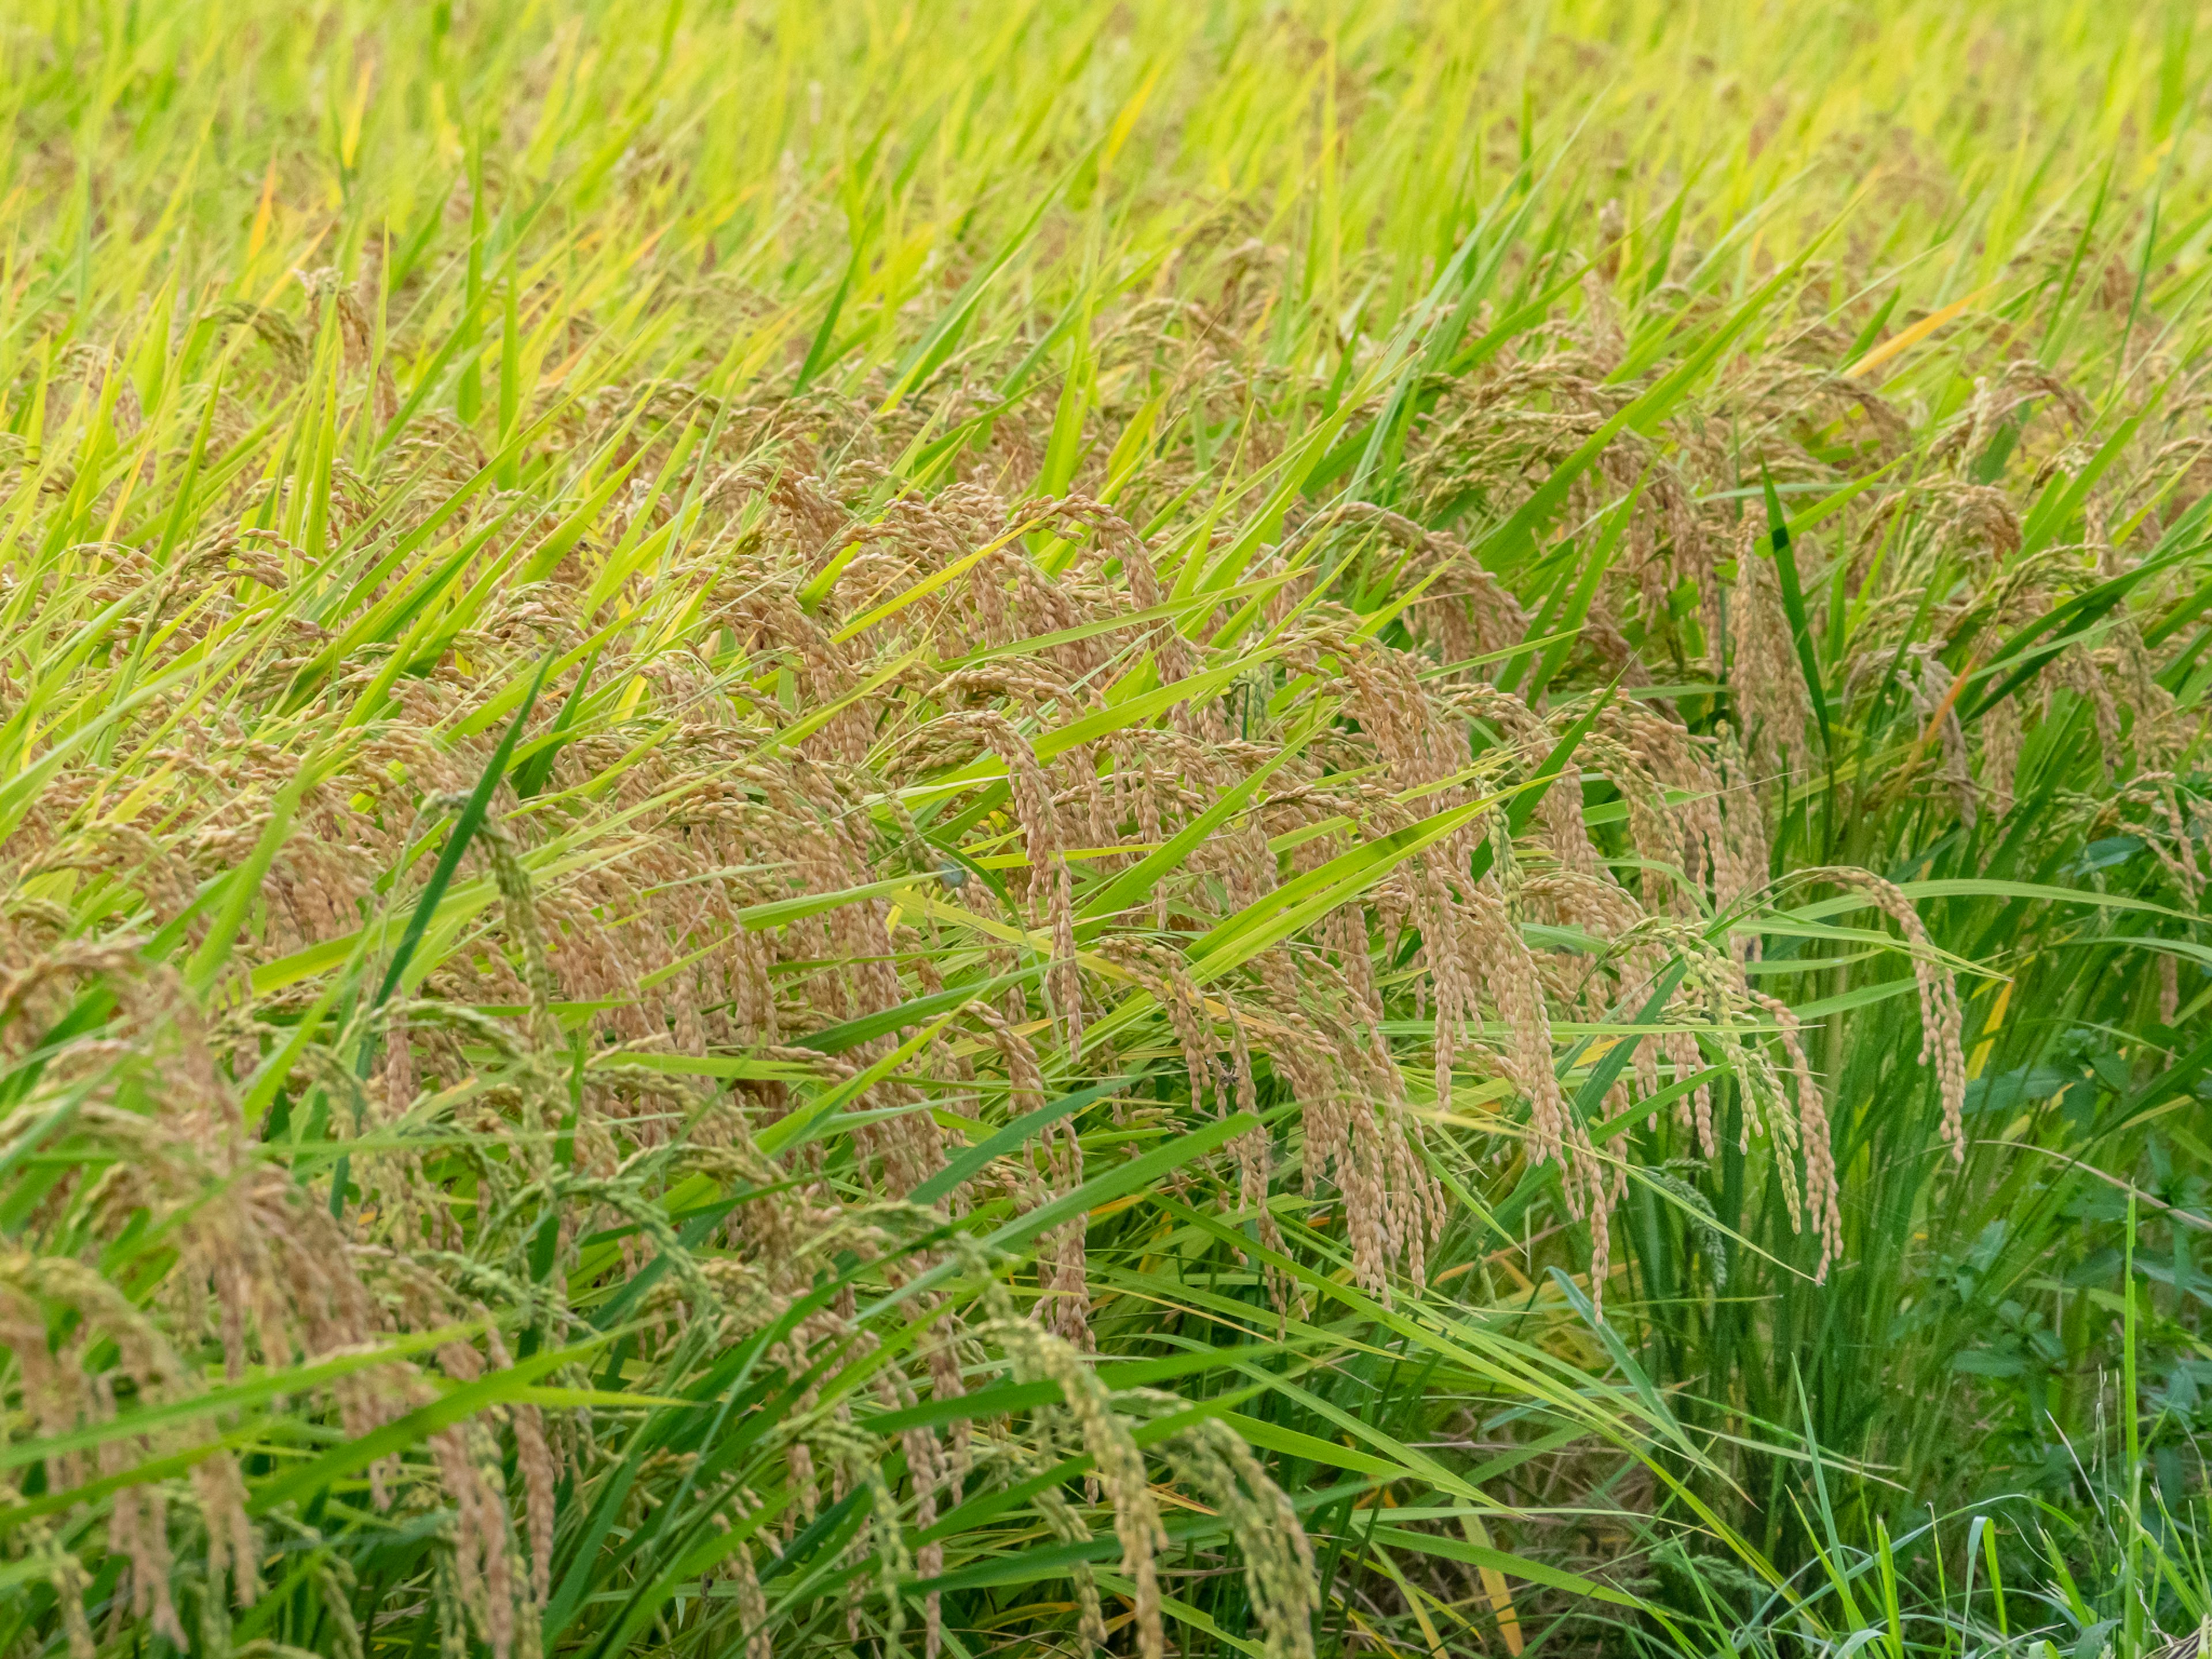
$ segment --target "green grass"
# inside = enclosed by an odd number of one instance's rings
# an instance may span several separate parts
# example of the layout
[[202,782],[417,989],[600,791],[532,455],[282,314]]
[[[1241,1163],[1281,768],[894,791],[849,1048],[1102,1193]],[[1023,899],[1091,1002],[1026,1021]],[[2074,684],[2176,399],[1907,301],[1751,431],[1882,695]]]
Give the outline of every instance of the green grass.
[[2202,1435],[2212,1424],[2200,1236],[2212,1227],[2212,941],[2205,938],[2212,140],[2195,7],[1060,4],[985,8],[20,0],[0,30],[0,1653],[430,1655],[1160,1654],[2148,1655],[2212,1617]]

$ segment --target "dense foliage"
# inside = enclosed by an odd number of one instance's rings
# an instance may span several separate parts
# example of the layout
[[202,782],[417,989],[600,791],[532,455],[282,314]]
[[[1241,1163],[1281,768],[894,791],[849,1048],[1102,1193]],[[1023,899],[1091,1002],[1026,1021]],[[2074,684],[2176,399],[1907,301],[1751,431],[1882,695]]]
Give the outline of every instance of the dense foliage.
[[1524,4],[878,6],[519,0],[17,0],[0,36],[0,1652],[378,1655],[1220,1654],[2067,1650],[2136,1659],[2212,1615],[2204,1559],[2212,1060],[2205,694],[2212,684],[2212,151],[2195,8]]

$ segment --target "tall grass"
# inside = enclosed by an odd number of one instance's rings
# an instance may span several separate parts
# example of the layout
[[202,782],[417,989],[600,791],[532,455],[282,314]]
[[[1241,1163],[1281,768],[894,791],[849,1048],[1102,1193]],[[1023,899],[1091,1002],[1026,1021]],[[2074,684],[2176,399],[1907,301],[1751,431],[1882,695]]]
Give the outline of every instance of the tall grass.
[[2210,1617],[2201,1461],[2212,1043],[2203,756],[2212,605],[2204,348],[2212,185],[2195,9],[1559,5],[874,7],[21,0],[0,33],[0,1651],[332,1655],[1208,1653],[2152,1651]]

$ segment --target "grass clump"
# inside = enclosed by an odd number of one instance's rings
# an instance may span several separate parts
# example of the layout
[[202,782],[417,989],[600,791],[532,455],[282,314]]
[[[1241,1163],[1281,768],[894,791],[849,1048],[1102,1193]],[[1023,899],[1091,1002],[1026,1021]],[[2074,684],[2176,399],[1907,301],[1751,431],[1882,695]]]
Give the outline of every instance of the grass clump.
[[2193,14],[1954,9],[1036,7],[1018,17],[837,7],[28,3],[0,42],[0,1650],[408,1655],[1190,1652],[2069,1650],[2146,1655],[2207,1616],[2201,1461],[2207,1022],[2205,245],[2212,201]]

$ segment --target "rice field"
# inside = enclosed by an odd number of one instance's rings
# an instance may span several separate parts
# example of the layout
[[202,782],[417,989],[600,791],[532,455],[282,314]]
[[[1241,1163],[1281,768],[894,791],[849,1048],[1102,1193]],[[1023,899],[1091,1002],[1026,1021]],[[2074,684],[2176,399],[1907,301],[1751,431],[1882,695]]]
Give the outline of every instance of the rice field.
[[2212,22],[2196,4],[1043,0],[1004,8],[868,0],[16,0],[0,21],[0,1656],[436,1659],[1453,1659],[1506,1656],[2184,1659],[2212,1626]]

